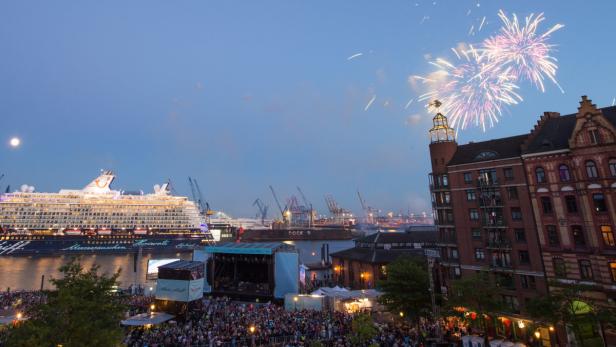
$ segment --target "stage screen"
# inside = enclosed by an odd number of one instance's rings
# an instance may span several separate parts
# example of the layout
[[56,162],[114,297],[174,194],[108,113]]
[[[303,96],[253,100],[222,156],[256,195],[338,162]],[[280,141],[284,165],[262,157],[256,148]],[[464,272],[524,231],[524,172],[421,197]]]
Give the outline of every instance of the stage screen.
[[179,258],[166,258],[164,259],[149,259],[148,261],[146,279],[150,280],[157,279],[158,277],[158,267],[164,265],[180,260]]

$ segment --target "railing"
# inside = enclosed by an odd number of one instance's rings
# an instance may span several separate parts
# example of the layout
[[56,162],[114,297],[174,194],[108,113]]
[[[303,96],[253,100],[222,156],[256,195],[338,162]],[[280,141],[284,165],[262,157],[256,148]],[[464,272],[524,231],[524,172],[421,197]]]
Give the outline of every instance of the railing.
[[498,215],[493,217],[489,216],[484,216],[482,219],[482,225],[485,227],[505,227],[506,225],[504,218],[504,216],[500,215]]
[[477,180],[477,186],[480,187],[491,187],[498,186],[499,184],[499,180],[496,178],[483,177],[479,177]]
[[511,241],[505,238],[497,237],[493,238],[491,238],[487,240],[486,244],[487,248],[511,248],[512,246]]
[[499,268],[510,269],[511,267],[511,263],[500,259],[493,259],[491,263],[490,264],[491,267],[495,268]]

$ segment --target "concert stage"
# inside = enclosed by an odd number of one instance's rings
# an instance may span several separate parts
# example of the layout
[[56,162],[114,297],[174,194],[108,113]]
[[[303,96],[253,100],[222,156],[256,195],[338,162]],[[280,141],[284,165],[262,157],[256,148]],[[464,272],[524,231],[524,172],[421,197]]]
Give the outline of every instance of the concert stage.
[[286,293],[298,293],[299,281],[299,256],[297,250],[292,246],[282,243],[225,243],[214,246],[208,246],[201,250],[195,250],[193,259],[206,262],[206,273],[204,287],[204,292],[216,295],[222,295],[245,300],[270,300],[283,299]]

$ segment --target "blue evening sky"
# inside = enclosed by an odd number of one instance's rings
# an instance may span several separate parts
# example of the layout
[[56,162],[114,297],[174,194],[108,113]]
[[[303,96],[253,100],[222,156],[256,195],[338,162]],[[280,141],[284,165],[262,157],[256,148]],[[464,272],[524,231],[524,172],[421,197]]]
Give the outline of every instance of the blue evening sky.
[[[170,178],[179,194],[189,194],[187,176],[196,177],[211,206],[235,215],[254,216],[253,200],[260,196],[276,211],[267,185],[272,184],[281,198],[295,193],[298,184],[322,214],[326,210],[322,195],[332,193],[340,204],[357,212],[361,211],[355,192],[359,188],[369,204],[385,211],[430,211],[427,182],[429,167],[427,132],[432,118],[416,101],[405,111],[406,102],[420,94],[408,84],[409,75],[430,73],[427,57],[442,57],[454,60],[450,48],[461,42],[477,43],[499,28],[498,8],[524,16],[532,12],[546,12],[542,31],[559,22],[567,26],[553,35],[552,42],[558,44],[558,79],[565,90],[565,95],[549,82],[545,94],[522,82],[523,102],[505,114],[499,124],[485,133],[474,128],[459,134],[462,143],[529,132],[543,111],[575,112],[581,95],[586,94],[600,106],[609,106],[616,95],[615,1],[479,1],[474,0],[348,1],[26,1],[8,0],[0,3],[0,173],[7,174],[0,186],[30,184],[43,191],[82,187],[104,167],[117,171],[116,188],[152,190],[152,185]],[[487,19],[482,31],[469,37],[470,25],[477,27],[484,15]],[[8,140],[17,135],[24,141],[19,149],[10,149]],[[363,110],[374,94],[376,98],[369,110]],[[364,53],[353,60],[346,59],[355,53]]]

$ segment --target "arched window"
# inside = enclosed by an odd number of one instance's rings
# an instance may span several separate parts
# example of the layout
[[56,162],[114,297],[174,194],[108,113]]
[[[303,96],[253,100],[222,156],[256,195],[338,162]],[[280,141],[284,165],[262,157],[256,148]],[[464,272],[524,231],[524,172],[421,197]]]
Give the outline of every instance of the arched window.
[[585,166],[586,166],[586,170],[587,176],[589,179],[596,178],[598,178],[598,173],[596,165],[594,161],[590,160],[587,160]]
[[559,167],[559,175],[560,179],[562,182],[566,182],[571,180],[571,176],[570,171],[568,166],[564,164],[561,164]]
[[612,176],[616,176],[616,158],[611,158],[608,163],[609,167],[609,171],[611,175]]
[[541,167],[537,167],[539,168],[536,168],[535,172],[537,183],[543,183],[547,182],[544,169]]

